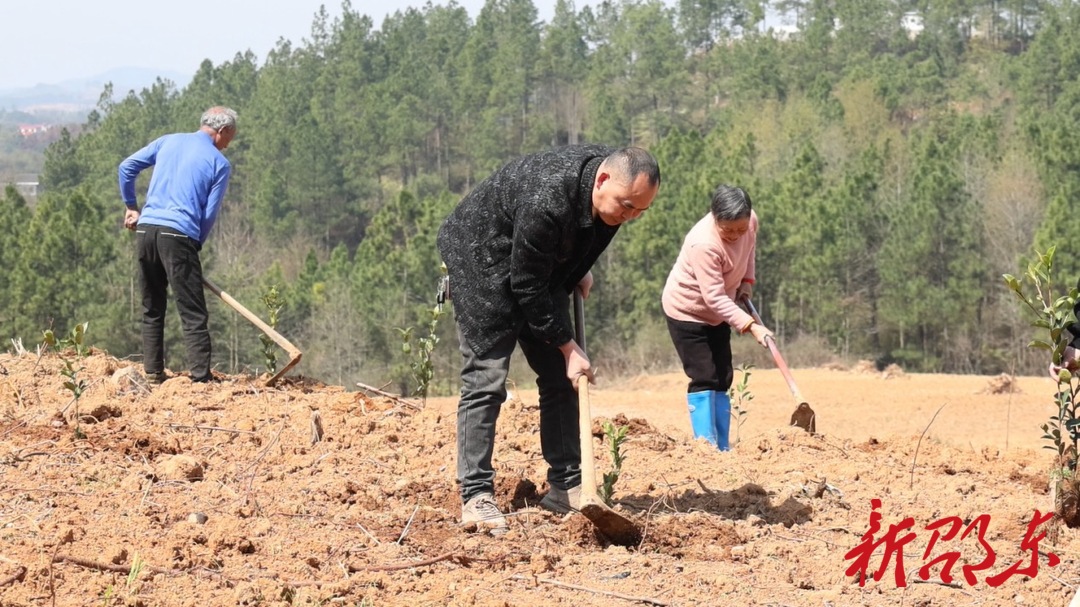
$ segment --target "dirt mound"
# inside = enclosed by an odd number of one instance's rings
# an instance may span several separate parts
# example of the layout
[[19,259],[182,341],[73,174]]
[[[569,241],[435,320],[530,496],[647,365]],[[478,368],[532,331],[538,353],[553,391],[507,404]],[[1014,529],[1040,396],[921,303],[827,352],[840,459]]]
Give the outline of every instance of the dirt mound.
[[890,379],[905,378],[906,374],[903,368],[897,364],[894,363],[889,365],[882,371],[881,375],[882,379]]
[[[1032,558],[1021,546],[1034,507],[1047,511],[1045,460],[1041,453],[955,447],[913,436],[854,441],[782,427],[745,435],[731,452],[721,453],[702,441],[659,430],[651,416],[611,415],[610,422],[630,427],[622,474],[615,487],[615,508],[643,529],[643,541],[630,549],[612,545],[580,515],[557,516],[535,507],[548,488],[538,435],[539,412],[533,391],[506,402],[497,426],[497,501],[509,512],[510,532],[496,539],[458,526],[454,415],[431,405],[418,409],[296,376],[269,390],[255,377],[224,376],[206,385],[175,375],[159,386],[143,385],[127,363],[97,352],[83,363],[84,395],[74,403],[56,355],[0,356],[0,605],[150,605],[165,607],[216,605],[611,605],[615,604],[704,605],[1066,604],[1075,590],[1067,582],[1079,563],[1080,543],[1067,528],[1038,547],[1062,559],[1054,568],[1043,558],[1037,575],[1017,575],[992,588],[983,579]],[[966,562],[979,563],[988,544],[997,558],[972,587],[956,569],[954,586],[915,583],[932,535],[925,525],[953,514],[968,522],[982,513],[993,515],[984,544],[941,539],[933,554],[962,549]],[[851,552],[869,528],[874,499],[880,499],[883,530],[911,516],[915,539],[904,546],[906,587],[898,589],[892,569],[863,587],[849,572]],[[598,476],[612,467],[601,439],[604,416],[593,424]],[[896,395],[883,394],[872,410],[896,406]],[[843,393],[846,379],[831,374],[829,386]],[[655,396],[645,393],[642,407],[654,406]],[[880,548],[869,573],[882,563]]]
[[869,360],[860,360],[851,368],[852,372],[862,374],[876,374],[879,372],[874,362]]
[[990,378],[987,382],[987,384],[983,389],[978,392],[981,394],[1015,394],[1023,392],[1019,385],[1016,377],[1005,373],[1003,373],[995,377]]

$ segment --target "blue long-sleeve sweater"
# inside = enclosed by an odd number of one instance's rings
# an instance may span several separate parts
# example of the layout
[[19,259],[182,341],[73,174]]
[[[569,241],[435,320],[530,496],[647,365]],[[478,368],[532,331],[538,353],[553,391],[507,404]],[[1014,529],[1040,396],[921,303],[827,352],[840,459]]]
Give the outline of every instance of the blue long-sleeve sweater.
[[231,164],[214,145],[210,135],[202,131],[162,136],[124,160],[119,166],[119,183],[122,199],[129,209],[137,209],[135,182],[139,173],[148,167],[154,166],[145,204],[140,214],[139,225],[156,225],[172,228],[203,244],[206,240],[216,220],[231,173]]

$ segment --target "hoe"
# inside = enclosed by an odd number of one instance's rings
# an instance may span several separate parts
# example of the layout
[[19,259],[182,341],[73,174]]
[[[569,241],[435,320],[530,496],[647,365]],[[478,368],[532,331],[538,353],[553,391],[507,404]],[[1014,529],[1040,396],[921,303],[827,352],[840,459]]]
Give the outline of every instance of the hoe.
[[298,364],[303,353],[291,343],[287,339],[211,281],[204,277],[204,284],[227,304],[248,320],[280,346],[287,351],[290,358],[287,364],[282,367],[276,374],[264,383],[268,387],[273,385],[287,372]]

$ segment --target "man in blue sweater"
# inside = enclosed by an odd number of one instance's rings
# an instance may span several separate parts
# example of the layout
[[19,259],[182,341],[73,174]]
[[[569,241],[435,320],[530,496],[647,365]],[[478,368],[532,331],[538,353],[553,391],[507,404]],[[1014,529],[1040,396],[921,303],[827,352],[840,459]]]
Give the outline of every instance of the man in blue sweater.
[[[163,135],[119,164],[119,184],[122,198],[127,208],[123,225],[137,234],[137,252],[143,308],[142,340],[144,370],[149,381],[159,383],[165,380],[164,323],[167,306],[167,287],[171,284],[180,316],[192,381],[200,382],[210,381],[211,344],[199,253],[215,223],[230,177],[231,165],[222,153],[236,134],[236,111],[223,107],[212,107],[202,115],[200,129],[193,133]],[[139,173],[149,167],[154,167],[145,202],[140,212],[136,200],[135,183]]]

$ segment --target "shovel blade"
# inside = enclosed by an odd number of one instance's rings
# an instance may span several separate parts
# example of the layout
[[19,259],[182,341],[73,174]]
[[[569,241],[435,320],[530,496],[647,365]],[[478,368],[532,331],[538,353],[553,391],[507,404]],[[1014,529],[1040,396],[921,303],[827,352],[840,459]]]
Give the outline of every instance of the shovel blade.
[[816,414],[807,402],[801,402],[792,414],[790,424],[792,426],[796,426],[803,429],[812,434],[816,433]]
[[629,520],[605,505],[598,503],[582,504],[580,512],[605,536],[614,544],[626,547],[639,545],[642,538],[641,530]]

